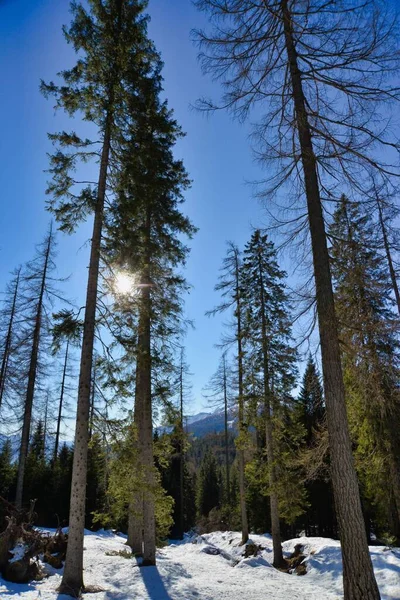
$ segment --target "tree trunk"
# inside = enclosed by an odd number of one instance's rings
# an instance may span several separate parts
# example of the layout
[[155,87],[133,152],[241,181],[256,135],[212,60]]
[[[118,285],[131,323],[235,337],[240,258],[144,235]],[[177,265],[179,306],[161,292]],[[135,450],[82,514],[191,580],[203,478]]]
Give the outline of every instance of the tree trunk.
[[398,312],[400,317],[400,294],[399,290],[395,271],[391,254],[390,248],[383,216],[381,204],[379,199],[377,196],[376,200],[378,209],[379,222],[381,229],[385,252],[386,254],[389,270],[391,280],[393,289],[395,295]]
[[238,258],[237,253],[235,256],[235,272],[236,288],[235,292],[236,300],[237,340],[238,360],[238,410],[239,432],[240,441],[238,450],[239,484],[240,506],[242,530],[242,538],[241,543],[244,544],[248,541],[249,537],[246,503],[245,476],[245,455],[243,446],[245,437],[247,430],[244,420],[244,397],[243,374],[243,361],[242,338],[241,313],[240,290],[240,278]]
[[94,420],[95,401],[96,379],[96,365],[94,360],[93,370],[92,368],[93,373],[91,385],[91,395],[90,404],[89,427],[89,440],[91,439],[93,434]]
[[41,286],[36,310],[35,323],[33,334],[26,396],[24,409],[23,424],[19,455],[16,494],[16,498],[15,502],[18,510],[22,507],[23,488],[26,460],[28,452],[33,402],[34,396],[40,340],[41,331],[43,302],[52,241],[52,226],[49,232],[41,283]]
[[[141,299],[139,312],[137,357],[136,370],[135,405],[135,423],[137,427],[138,457],[139,467],[143,471],[144,489],[138,492],[142,498],[143,538],[143,566],[155,565],[156,540],[155,527],[155,502],[154,493],[155,481],[153,447],[152,405],[151,382],[151,295],[150,288],[151,284],[150,275],[150,241],[151,219],[150,209],[148,207],[146,216],[145,235],[144,243],[146,256],[141,281]],[[136,524],[131,523],[132,531],[140,532],[139,522],[138,518]],[[133,541],[139,547],[139,542]],[[140,502],[136,500],[138,508]]]
[[20,276],[21,268],[19,268],[16,275],[14,292],[10,317],[4,348],[0,372],[0,408],[2,403],[7,373],[8,362],[11,348],[14,320],[16,309],[16,304],[17,300]]
[[223,383],[224,405],[224,421],[225,443],[225,457],[226,479],[227,501],[228,506],[231,506],[230,480],[229,467],[229,445],[228,422],[228,408],[227,385],[226,360],[225,353],[223,356]]
[[184,417],[183,412],[183,348],[181,354],[180,379],[180,466],[180,525],[180,529],[181,539],[183,539],[184,533],[184,425],[183,421]]
[[273,427],[271,409],[271,393],[269,369],[267,330],[267,324],[265,312],[264,279],[260,259],[258,266],[259,272],[260,300],[262,317],[261,318],[261,334],[263,361],[263,383],[264,401],[266,424],[265,430],[266,434],[266,445],[269,475],[271,527],[271,531],[273,544],[273,566],[277,568],[281,567],[285,564],[282,551],[282,546],[280,529],[279,506],[276,489],[277,485],[277,481],[275,461]]
[[63,403],[64,397],[65,384],[67,368],[69,347],[69,341],[67,341],[65,354],[62,378],[59,404],[56,433],[55,441],[54,454],[54,465],[57,459],[59,446],[60,432],[62,416]]
[[143,509],[143,565],[155,565],[155,534],[154,481],[153,439],[152,418],[151,379],[150,319],[150,291],[148,285],[150,279],[146,278],[146,282],[142,290],[142,300],[139,321],[138,350],[136,382],[136,402],[140,397],[140,403],[143,411],[141,425],[139,433],[140,459],[144,474]]
[[48,424],[48,415],[49,395],[50,391],[48,389],[46,394],[45,413],[44,417],[43,438],[43,453],[45,459],[46,457],[46,443]]
[[142,490],[140,490],[135,494],[134,498],[130,504],[129,509],[128,534],[127,545],[131,546],[132,553],[136,556],[143,556],[143,507],[144,503]]
[[67,594],[78,596],[84,588],[83,575],[83,549],[85,514],[88,443],[88,430],[91,381],[95,327],[98,280],[104,207],[110,149],[111,129],[112,116],[109,111],[106,121],[100,167],[97,199],[94,220],[89,268],[81,355],[76,424],[70,506],[68,547],[63,577],[59,592]]
[[374,575],[366,537],[357,479],[353,459],[347,417],[342,369],[329,259],[316,164],[302,83],[294,40],[291,16],[287,0],[281,0],[281,6],[285,39],[296,119],[302,158],[314,268],[324,386],[331,457],[331,472],[342,547],[344,595],[344,600],[378,600],[380,596]]

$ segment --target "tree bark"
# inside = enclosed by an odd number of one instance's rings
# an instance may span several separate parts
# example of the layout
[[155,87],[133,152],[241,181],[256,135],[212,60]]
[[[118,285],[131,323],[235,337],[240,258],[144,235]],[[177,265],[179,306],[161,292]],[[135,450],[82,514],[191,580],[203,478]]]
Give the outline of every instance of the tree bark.
[[240,439],[240,445],[238,449],[239,485],[240,505],[242,532],[242,537],[241,544],[247,543],[249,536],[245,492],[246,494],[245,483],[245,455],[243,447],[244,439],[247,429],[244,420],[244,397],[243,374],[243,360],[242,337],[241,312],[240,289],[240,277],[238,257],[235,253],[235,290],[236,312],[237,334],[238,366],[238,420]]
[[96,364],[94,360],[92,371],[91,394],[90,404],[89,425],[89,440],[91,439],[93,434],[94,420],[95,401],[96,379]]
[[83,549],[85,512],[88,442],[88,430],[91,381],[95,327],[97,296],[101,243],[105,197],[110,149],[112,116],[110,110],[106,119],[99,175],[97,199],[94,220],[88,278],[80,368],[73,465],[70,506],[68,546],[64,571],[62,582],[59,589],[61,593],[78,596],[84,588],[83,575]]
[[[141,281],[141,299],[139,313],[135,397],[135,416],[137,429],[138,455],[139,468],[143,471],[144,485],[143,490],[138,492],[143,501],[136,500],[137,506],[142,503],[143,533],[143,566],[155,565],[156,560],[155,505],[154,490],[155,482],[153,446],[152,405],[151,380],[151,310],[150,247],[151,216],[149,206],[146,214],[145,237],[144,243],[145,251],[145,261]],[[140,514],[138,518],[131,514],[137,522],[132,521],[131,526],[133,532],[139,533],[140,528],[139,524]],[[140,542],[132,541],[139,547]]]
[[58,455],[59,444],[62,415],[65,385],[68,360],[69,345],[69,341],[67,339],[64,361],[62,378],[60,395],[58,415],[57,420],[56,435],[55,439],[54,456],[53,460],[55,465]]
[[7,373],[8,363],[11,347],[14,321],[19,284],[21,268],[19,268],[16,275],[15,286],[14,291],[11,311],[9,323],[4,348],[1,367],[0,372],[0,408],[2,403]]
[[342,547],[344,596],[344,600],[378,600],[380,596],[375,579],[366,537],[357,479],[353,459],[347,417],[344,387],[331,275],[324,220],[320,195],[316,159],[314,153],[302,82],[294,40],[291,15],[287,0],[281,0],[281,6],[286,47],[301,154],[304,176],[314,269],[324,385],[331,458],[331,472]]
[[136,399],[140,399],[143,412],[141,426],[139,433],[140,455],[144,473],[143,512],[143,565],[155,565],[155,533],[154,478],[153,439],[152,416],[151,381],[151,368],[150,327],[151,323],[150,312],[150,301],[149,278],[146,278],[146,282],[142,290],[142,301],[139,322],[138,351],[136,386]]
[[132,553],[136,556],[143,556],[143,505],[144,503],[142,491],[138,491],[135,495],[130,504],[129,509],[128,534],[127,545],[131,546]]
[[259,258],[258,268],[259,272],[260,298],[261,310],[261,333],[263,364],[263,383],[264,401],[266,424],[265,430],[266,434],[266,445],[269,476],[271,528],[271,532],[273,544],[273,566],[277,568],[281,567],[285,564],[283,556],[280,528],[279,505],[276,489],[277,481],[275,461],[271,398],[271,388],[270,384],[267,331],[267,324],[265,310],[264,279],[261,262]]
[[378,197],[376,199],[378,210],[379,222],[381,229],[385,252],[386,254],[389,270],[392,285],[396,300],[396,303],[399,315],[400,317],[400,294],[399,290],[395,271],[391,254],[389,242],[383,217],[382,209],[380,201]]
[[232,505],[231,504],[230,482],[229,463],[229,445],[228,422],[228,408],[227,385],[226,360],[226,357],[224,353],[223,358],[223,383],[224,405],[224,421],[225,443],[225,457],[226,479],[227,501],[228,506]]
[[36,310],[35,323],[33,334],[26,396],[24,410],[23,423],[19,456],[17,480],[16,493],[16,498],[15,502],[18,510],[22,505],[23,489],[26,460],[28,452],[33,404],[36,380],[42,320],[42,315],[44,295],[46,285],[47,273],[51,250],[51,245],[53,240],[52,233],[52,227],[50,227],[45,255],[41,284]]
[[183,348],[181,354],[180,377],[180,466],[179,464],[180,470],[180,527],[181,539],[183,539],[184,531],[184,427],[183,418],[184,420],[183,411]]

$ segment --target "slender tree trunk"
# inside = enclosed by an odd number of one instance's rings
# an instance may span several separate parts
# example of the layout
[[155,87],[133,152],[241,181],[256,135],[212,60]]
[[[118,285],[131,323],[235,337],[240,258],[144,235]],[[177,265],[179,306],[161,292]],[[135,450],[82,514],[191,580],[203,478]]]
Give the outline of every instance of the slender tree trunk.
[[238,451],[239,481],[240,509],[241,513],[242,535],[242,545],[248,541],[249,537],[246,503],[245,474],[245,454],[243,446],[247,430],[244,420],[244,396],[243,373],[243,360],[242,337],[241,312],[240,289],[240,278],[238,256],[235,254],[235,268],[236,290],[235,289],[236,303],[237,340],[238,360],[238,410],[239,432],[240,441]]
[[90,412],[89,419],[89,439],[91,439],[93,434],[94,420],[95,401],[96,379],[96,365],[94,360],[93,369],[93,374],[91,386]]
[[56,432],[54,452],[54,464],[55,464],[58,456],[59,444],[61,423],[62,419],[62,413],[64,396],[66,376],[68,360],[69,345],[69,341],[67,341],[66,346],[64,361],[62,378],[58,412]]
[[229,444],[228,421],[228,405],[227,384],[226,361],[226,357],[224,353],[223,358],[223,383],[224,405],[224,420],[225,442],[225,457],[226,479],[227,501],[228,506],[232,505],[231,504],[230,478],[229,467]]
[[49,391],[48,389],[46,394],[45,413],[44,417],[43,438],[43,450],[44,458],[46,458],[46,443],[48,424],[48,413],[49,395]]
[[274,442],[272,416],[271,395],[269,368],[267,330],[267,326],[265,310],[264,281],[261,262],[259,261],[258,267],[259,271],[260,299],[261,307],[261,334],[263,361],[263,381],[264,401],[266,425],[265,429],[266,435],[266,445],[269,476],[271,526],[271,530],[273,545],[273,566],[277,568],[281,567],[285,564],[282,551],[282,546],[280,528],[279,505],[276,489],[277,485],[277,479],[275,461]]
[[314,153],[302,82],[294,40],[291,16],[287,0],[281,0],[281,6],[285,39],[297,126],[302,158],[314,268],[324,386],[331,457],[331,472],[341,541],[343,564],[344,600],[378,600],[380,596],[374,575],[366,537],[357,479],[353,459],[346,410],[345,395],[332,284],[325,228],[319,189],[316,159]]
[[33,403],[36,379],[40,340],[42,320],[43,302],[52,242],[52,228],[50,228],[46,250],[40,290],[36,311],[35,322],[33,334],[26,396],[24,410],[23,423],[19,456],[15,505],[19,510],[22,505],[23,490],[26,460],[28,452]]
[[184,531],[184,443],[183,402],[183,348],[181,354],[180,377],[180,466],[180,529],[181,539],[183,539]]
[[378,197],[376,199],[378,209],[379,221],[380,226],[387,260],[393,289],[395,295],[398,312],[400,317],[400,294],[395,271],[391,254],[390,247],[387,234],[382,211],[381,203]]
[[63,577],[60,587],[60,593],[78,596],[84,588],[83,575],[83,549],[85,512],[88,442],[88,429],[90,402],[90,396],[94,341],[97,295],[103,218],[110,148],[112,115],[109,111],[106,121],[100,167],[97,200],[95,212],[92,238],[84,321],[80,368],[73,465],[70,506],[68,547]]
[[19,268],[16,275],[14,292],[9,323],[5,342],[1,366],[0,371],[0,408],[2,403],[5,386],[6,377],[9,358],[11,347],[13,330],[16,307],[18,292],[21,268]]

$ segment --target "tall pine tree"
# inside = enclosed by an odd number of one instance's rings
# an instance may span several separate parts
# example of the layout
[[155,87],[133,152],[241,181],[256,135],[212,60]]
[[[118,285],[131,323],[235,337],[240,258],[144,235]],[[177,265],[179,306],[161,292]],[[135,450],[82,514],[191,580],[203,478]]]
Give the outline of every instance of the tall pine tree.
[[[43,93],[56,96],[56,107],[65,110],[71,117],[78,115],[95,126],[97,142],[79,136],[75,131],[50,135],[57,148],[51,158],[50,169],[53,177],[47,191],[51,197],[49,206],[64,231],[71,232],[90,214],[94,214],[84,321],[80,369],[70,516],[70,536],[61,590],[78,595],[83,588],[83,541],[88,444],[88,426],[98,283],[102,236],[106,207],[105,203],[107,190],[111,193],[110,160],[116,167],[119,127],[128,120],[128,106],[135,98],[138,82],[153,71],[153,48],[146,31],[147,18],[142,14],[147,2],[139,0],[89,0],[87,7],[77,3],[72,4],[73,22],[64,32],[67,42],[71,44],[78,55],[76,66],[60,74],[63,84],[42,84]],[[90,160],[99,161],[97,181],[88,184],[85,176],[81,178],[76,173],[80,166]]]

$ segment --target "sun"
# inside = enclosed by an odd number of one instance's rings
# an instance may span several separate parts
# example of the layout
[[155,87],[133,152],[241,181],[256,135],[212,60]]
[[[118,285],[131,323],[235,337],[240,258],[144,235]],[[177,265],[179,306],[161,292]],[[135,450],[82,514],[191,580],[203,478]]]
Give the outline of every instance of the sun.
[[114,283],[114,287],[117,294],[122,295],[127,295],[133,292],[135,282],[134,281],[134,277],[130,274],[126,272],[118,272],[115,277]]

